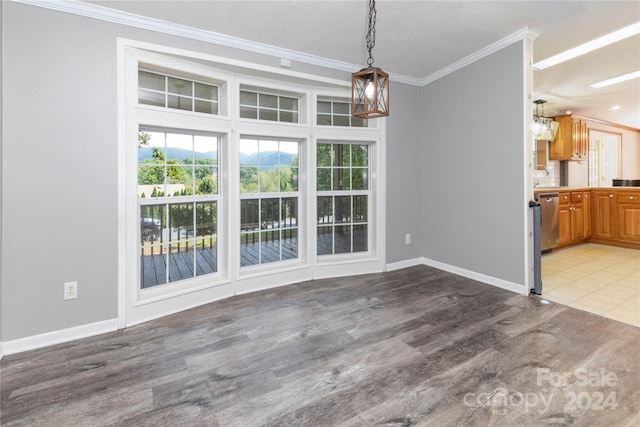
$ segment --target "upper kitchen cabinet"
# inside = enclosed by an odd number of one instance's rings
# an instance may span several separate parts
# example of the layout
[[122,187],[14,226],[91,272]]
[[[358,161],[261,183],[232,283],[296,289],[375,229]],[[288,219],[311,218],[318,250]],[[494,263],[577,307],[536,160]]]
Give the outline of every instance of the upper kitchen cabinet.
[[554,120],[560,123],[558,129],[555,139],[549,143],[549,160],[586,160],[588,155],[588,129],[587,122],[578,118],[567,115],[554,117]]

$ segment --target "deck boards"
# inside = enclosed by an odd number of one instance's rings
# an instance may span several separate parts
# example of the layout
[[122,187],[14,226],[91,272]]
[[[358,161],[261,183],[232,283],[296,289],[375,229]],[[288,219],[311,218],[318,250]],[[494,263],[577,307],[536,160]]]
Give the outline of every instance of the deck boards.
[[[167,258],[169,258],[169,278],[170,282],[193,278],[193,251],[186,251],[183,247],[181,252],[173,252],[167,257],[167,253],[161,254],[141,256],[140,266],[141,270],[142,287],[147,288],[167,283],[166,266]],[[284,260],[294,259],[298,257],[298,239],[293,237],[284,239],[259,243],[252,243],[248,240],[241,239],[241,267],[256,265],[260,263],[269,263]],[[331,234],[320,234],[317,238],[317,250],[319,255],[347,253],[351,251],[351,234],[343,235],[336,232],[335,237]],[[217,248],[197,248],[196,253],[196,275],[203,275],[217,271],[218,259]],[[355,231],[353,245],[356,250],[364,250],[366,246],[366,232]],[[282,248],[277,244],[282,243]]]

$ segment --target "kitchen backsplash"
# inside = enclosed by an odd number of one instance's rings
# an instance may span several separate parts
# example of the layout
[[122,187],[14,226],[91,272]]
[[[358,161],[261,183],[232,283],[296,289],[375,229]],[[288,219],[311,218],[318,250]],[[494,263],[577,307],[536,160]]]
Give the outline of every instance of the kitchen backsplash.
[[560,161],[547,161],[547,171],[543,170],[534,170],[533,173],[534,184],[538,187],[554,187],[560,185]]

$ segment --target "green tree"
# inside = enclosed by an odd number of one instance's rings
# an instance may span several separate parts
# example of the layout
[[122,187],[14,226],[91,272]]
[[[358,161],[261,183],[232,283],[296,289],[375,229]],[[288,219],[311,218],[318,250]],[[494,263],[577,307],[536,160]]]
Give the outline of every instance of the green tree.
[[368,145],[352,145],[352,166],[368,166]]
[[162,185],[164,182],[164,166],[157,164],[155,160],[148,160],[139,165],[138,170],[138,185],[147,185],[151,184],[156,185]]
[[240,189],[241,193],[253,193],[258,192],[258,168],[251,166],[241,166],[240,171]]
[[297,168],[284,167],[280,167],[280,191],[286,192],[297,191]]
[[260,192],[279,192],[279,176],[277,168],[273,168],[265,171],[260,171]]
[[332,144],[317,144],[317,165],[320,166],[328,167],[332,166]]
[[[145,147],[149,147],[149,142],[152,136],[142,131],[139,131],[138,136],[138,144],[139,148]],[[159,161],[159,163],[164,163],[164,153],[160,149],[156,147],[152,147],[152,154],[153,158]]]
[[217,184],[212,177],[208,175],[202,178],[198,187],[198,194],[202,194],[206,195],[211,194],[217,194]]
[[179,166],[180,162],[174,159],[170,159],[166,161],[167,168],[166,166],[167,183],[172,184],[183,184],[187,185],[191,184],[191,175],[187,173],[186,168]]

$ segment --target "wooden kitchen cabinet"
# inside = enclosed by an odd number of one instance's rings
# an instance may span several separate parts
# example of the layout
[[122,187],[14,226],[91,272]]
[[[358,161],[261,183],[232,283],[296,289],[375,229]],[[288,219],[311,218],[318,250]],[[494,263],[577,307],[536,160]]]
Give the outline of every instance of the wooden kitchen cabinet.
[[592,191],[583,191],[583,198],[584,230],[584,237],[587,238],[591,237],[592,233],[592,202],[591,204],[592,196]]
[[636,187],[629,187],[623,188],[614,187],[610,188],[559,190],[558,218],[559,226],[558,242],[559,246],[567,246],[587,241],[596,243],[640,249],[640,189]]
[[558,243],[560,246],[567,245],[571,243],[571,213],[569,204],[559,204],[558,213]]
[[586,160],[588,155],[588,127],[586,121],[567,115],[563,116],[558,116],[553,119],[559,123],[558,130],[555,139],[549,143],[549,160]]
[[571,242],[574,243],[584,240],[585,236],[584,216],[583,192],[571,192],[570,218],[571,228]]
[[616,200],[617,200],[618,224],[618,240],[625,242],[640,243],[640,192],[618,192]]
[[572,157],[579,159],[586,159],[588,154],[588,129],[587,122],[576,118],[572,118]]
[[558,217],[559,221],[559,231],[558,242],[560,246],[578,243],[586,238],[585,229],[585,219],[584,204],[583,200],[584,196],[584,192],[559,192],[559,199]]
[[593,221],[592,236],[595,238],[612,240],[617,237],[615,210],[616,201],[614,191],[610,190],[594,190],[592,198],[592,214]]

